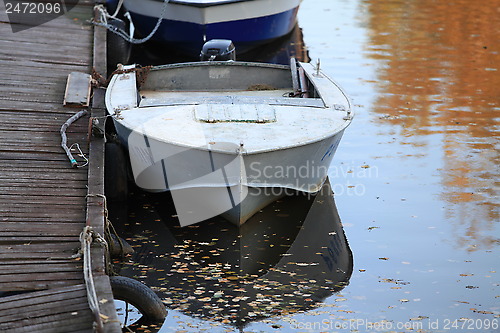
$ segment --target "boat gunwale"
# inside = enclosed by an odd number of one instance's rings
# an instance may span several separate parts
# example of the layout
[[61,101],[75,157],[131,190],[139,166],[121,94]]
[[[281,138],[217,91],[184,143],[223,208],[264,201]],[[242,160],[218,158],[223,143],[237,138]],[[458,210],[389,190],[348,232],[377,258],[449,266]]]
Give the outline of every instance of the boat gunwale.
[[[194,1],[178,0],[170,0],[169,3],[177,5],[187,6],[201,8],[213,7],[218,6],[227,5],[240,2],[256,1],[258,0],[215,0],[211,2],[203,2],[203,0]],[[160,2],[164,2],[164,0],[152,0],[155,1]]]
[[150,68],[150,71],[154,71],[167,69],[172,68],[195,67],[218,66],[233,66],[250,67],[271,68],[287,70],[290,70],[290,66],[286,65],[266,63],[257,62],[237,61],[198,61],[194,62],[186,62],[170,64],[161,65],[157,65]]

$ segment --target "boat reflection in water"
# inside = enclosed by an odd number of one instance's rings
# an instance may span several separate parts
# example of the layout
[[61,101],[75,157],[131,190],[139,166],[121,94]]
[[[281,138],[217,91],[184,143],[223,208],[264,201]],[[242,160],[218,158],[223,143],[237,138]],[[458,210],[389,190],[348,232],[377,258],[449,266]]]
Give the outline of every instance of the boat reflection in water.
[[[123,234],[136,250],[129,263],[122,266],[120,274],[140,279],[157,292],[168,308],[180,311],[190,316],[241,327],[252,321],[276,315],[282,316],[315,308],[327,297],[342,289],[348,284],[353,269],[353,258],[338,215],[328,180],[314,198],[301,195],[288,196],[270,205],[255,215],[240,228],[220,218],[216,218],[189,227],[179,228],[168,207],[157,207],[154,211],[146,204],[146,214],[160,213],[160,220],[166,222],[153,221],[129,225],[125,231],[129,236]],[[155,195],[158,202],[164,202],[162,195]]]

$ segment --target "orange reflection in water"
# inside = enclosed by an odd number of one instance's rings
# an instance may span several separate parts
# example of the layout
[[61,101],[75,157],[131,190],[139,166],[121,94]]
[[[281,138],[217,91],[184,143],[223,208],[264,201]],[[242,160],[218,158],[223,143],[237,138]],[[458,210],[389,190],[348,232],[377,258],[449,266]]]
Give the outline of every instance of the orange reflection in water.
[[[381,64],[378,72],[380,95],[374,106],[374,111],[382,114],[379,121],[399,125],[401,140],[416,147],[423,144],[435,149],[442,148],[444,163],[442,174],[443,198],[450,203],[447,212],[449,219],[458,221],[460,230],[467,230],[457,235],[459,244],[472,250],[482,247],[488,248],[500,242],[497,236],[490,234],[499,218],[499,201],[498,196],[500,169],[499,143],[500,113],[500,0],[483,0],[479,1],[461,0],[448,1],[434,0],[400,0],[390,1],[367,0],[362,3],[368,12],[369,41],[367,53]],[[438,134],[439,142],[428,134]]]

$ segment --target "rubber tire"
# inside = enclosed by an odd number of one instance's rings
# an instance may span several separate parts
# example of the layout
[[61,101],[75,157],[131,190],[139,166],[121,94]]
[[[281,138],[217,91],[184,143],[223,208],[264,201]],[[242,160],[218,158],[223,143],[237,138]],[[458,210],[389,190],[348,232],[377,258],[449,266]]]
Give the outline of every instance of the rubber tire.
[[[136,307],[143,316],[139,320],[128,327],[134,331],[134,329],[143,325],[162,325],[168,313],[160,298],[149,287],[134,279],[122,276],[110,276],[110,282],[114,298],[120,300],[124,301]],[[128,331],[125,327],[124,331]]]
[[128,173],[127,169],[128,163],[125,153],[120,145],[114,142],[107,142],[105,145],[105,171],[104,169],[105,177],[105,192],[106,198],[110,201],[121,202],[127,200],[128,192]]

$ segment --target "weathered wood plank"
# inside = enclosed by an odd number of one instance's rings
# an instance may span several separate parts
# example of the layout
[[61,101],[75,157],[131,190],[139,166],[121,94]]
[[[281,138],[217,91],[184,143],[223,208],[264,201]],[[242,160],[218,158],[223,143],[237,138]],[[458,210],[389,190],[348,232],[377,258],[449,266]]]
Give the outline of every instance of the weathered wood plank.
[[[63,313],[77,311],[86,309],[82,305],[82,298],[86,299],[85,295],[81,297],[69,299],[62,299],[52,306],[50,303],[31,305],[25,308],[31,312],[31,319],[36,318],[45,317],[56,314],[60,311]],[[0,321],[5,323],[9,322],[13,322],[22,320],[26,318],[26,314],[16,309],[9,309],[7,310],[3,310],[0,316]],[[64,311],[60,310],[64,309]]]
[[[37,204],[49,205],[53,204],[54,200],[51,196],[35,196],[27,194],[24,197],[22,201],[24,205]],[[0,205],[8,205],[13,204],[20,201],[16,196],[12,196],[0,194]],[[81,197],[66,197],[66,195],[64,200],[67,205],[76,205],[81,206]]]
[[84,283],[83,278],[76,280],[70,280],[44,281],[26,281],[21,283],[17,282],[7,282],[0,285],[1,291],[25,291],[44,290],[62,287],[78,284]]
[[[91,39],[84,34],[80,34],[81,40],[75,40],[76,35],[70,35],[74,40],[62,38],[59,42],[57,46],[54,46],[53,40],[51,41],[52,36],[43,38],[42,34],[38,33],[38,38],[34,39],[33,38],[38,29],[36,29],[28,36],[19,36],[22,37],[28,37],[26,38],[7,38],[0,40],[0,46],[7,48],[15,48],[18,50],[33,52],[34,48],[37,51],[36,55],[43,59],[46,52],[56,49],[57,51],[66,53],[70,55],[73,52],[80,52],[82,44],[87,43],[90,47]],[[58,34],[58,40],[60,36],[64,36],[64,34]],[[88,55],[86,56],[90,58],[92,56]]]
[[72,71],[84,71],[89,69],[87,64],[64,63],[60,63],[56,66],[51,62],[41,59],[27,59],[11,57],[11,58],[2,59],[2,61],[5,66],[0,67],[0,73],[7,73],[15,75],[21,80],[27,80],[26,75],[21,75],[19,68],[22,68],[24,73],[29,73],[29,77],[35,80],[34,82],[42,82],[43,79],[47,80],[52,78],[56,80],[60,80],[62,75],[67,74]]
[[[56,301],[69,295],[72,293],[80,293],[84,292],[86,288],[84,284],[75,284],[75,285],[49,290],[34,292],[26,294],[21,294],[13,296],[0,297],[0,311],[7,308],[13,308],[17,307],[21,308],[25,306],[25,305]],[[75,294],[74,297],[78,297],[78,294]]]
[[[25,223],[30,223],[26,221],[35,221],[41,223],[52,223],[50,222],[56,223],[60,222],[61,223],[83,223],[82,219],[78,216],[71,216],[59,217],[55,216],[49,217],[40,217],[35,219],[31,218],[26,218],[21,215],[19,216],[15,216],[3,217],[1,218],[2,222]],[[0,230],[0,236],[7,236],[7,233]],[[11,231],[12,236],[21,236],[18,234],[14,234],[13,235]],[[44,236],[43,234],[37,236]],[[77,236],[76,234],[72,236]],[[72,235],[67,235],[70,236]]]
[[[59,112],[62,107],[62,103],[58,102],[59,103],[47,102],[40,102],[37,104],[35,100],[25,101],[19,99],[11,98],[0,98],[0,110],[11,110],[13,109],[27,111],[39,111],[44,113],[49,112]],[[66,114],[70,115],[73,111],[69,109],[64,110],[61,114]]]
[[[31,110],[19,110],[10,113],[0,108],[0,117],[3,122],[21,125],[23,122],[25,126],[29,126],[29,128],[35,128],[38,126],[45,126],[52,129],[51,132],[58,132],[65,121],[73,115],[74,115],[76,111],[67,109],[64,112],[60,111],[55,112],[51,111],[44,112],[43,110],[29,111]],[[68,131],[68,133],[85,133],[88,128],[88,117],[84,117],[79,121],[75,122]]]
[[[35,282],[40,282],[49,283],[53,281],[69,281],[67,280],[82,281],[83,283],[83,277],[80,271],[67,271],[63,272],[47,272],[34,274],[30,273],[25,274],[19,273],[13,274],[10,276],[0,275],[0,287],[6,282],[10,283],[14,283],[16,282],[20,284],[24,283]],[[3,313],[3,311],[0,315],[0,319]]]
[[[55,236],[47,235],[21,235],[17,234],[4,235],[0,234],[0,243],[4,244],[9,243],[9,244],[16,243],[42,242],[54,241]],[[72,235],[67,236],[57,235],[57,241],[62,242],[69,241],[73,241],[79,237]],[[22,264],[31,265],[27,260],[23,260],[25,263]],[[35,264],[42,264],[35,260]],[[24,219],[18,219],[24,222]],[[13,263],[13,261],[10,261],[9,264]],[[78,223],[82,223],[79,220]],[[14,220],[13,218],[9,220]]]
[[0,254],[25,253],[43,253],[66,252],[74,252],[80,248],[80,242],[65,242],[63,243],[38,243],[18,244],[14,244],[8,245],[0,244]]
[[[0,144],[8,140],[12,142],[19,140],[21,143],[19,148],[23,149],[22,145],[23,141],[29,142],[30,140],[35,142],[39,141],[41,145],[42,144],[50,145],[61,148],[60,146],[61,142],[61,137],[59,133],[51,132],[36,132],[34,133],[30,131],[25,132],[21,132],[11,133],[14,131],[4,131],[0,133]],[[66,134],[68,137],[71,136],[75,139],[83,140],[81,147],[85,146],[84,144],[87,140],[87,133],[85,132],[76,133],[73,131],[68,131]],[[60,150],[61,152],[64,150]]]
[[[54,259],[52,260],[63,259],[69,259],[78,251],[68,251],[64,252],[60,252],[44,253],[32,252],[34,253],[27,252],[5,253],[0,253],[0,261],[12,260],[29,259],[45,259],[49,260]],[[27,280],[36,281],[41,277],[37,276],[32,276]],[[80,272],[78,275],[79,278],[83,278],[83,276]]]
[[16,322],[15,333],[31,333],[35,332],[40,333],[71,333],[83,331],[84,332],[89,333],[93,332],[93,327],[91,326],[92,320],[91,314],[86,312],[82,314],[65,314],[57,316],[44,317],[43,320],[47,322],[40,323],[41,319],[34,320],[28,319],[22,322]]
[[[66,172],[58,174],[54,172],[50,173],[43,173],[39,171],[31,169],[32,170],[23,170],[13,169],[7,170],[0,168],[3,171],[0,175],[0,183],[5,179],[16,179],[45,180],[58,181],[63,183],[63,184],[70,180],[87,181],[87,175],[82,172]],[[0,193],[0,198],[2,195]]]
[[60,262],[35,261],[33,260],[29,262],[25,260],[21,262],[17,260],[15,265],[11,261],[7,264],[0,262],[0,276],[6,275],[10,277],[12,280],[17,279],[16,275],[33,274],[47,273],[58,272],[81,272],[83,263],[75,263],[74,260],[68,262],[58,263]]
[[[8,219],[10,220],[16,218],[22,221],[24,217],[24,221],[31,219],[44,220],[48,221],[55,220],[60,220],[69,222],[83,222],[84,219],[77,215],[81,215],[81,211],[75,210],[71,211],[70,209],[64,212],[59,212],[51,211],[53,212],[30,211],[28,210],[24,211],[10,212],[7,214],[4,212],[1,213],[4,219]],[[0,235],[7,235],[7,232],[0,231]],[[16,231],[12,231],[11,234],[16,235]]]
[[36,221],[24,222],[16,222],[2,221],[0,224],[0,235],[8,232],[13,233],[29,233],[33,234],[42,232],[45,233],[49,233],[52,235],[71,235],[78,236],[82,230],[83,226],[77,223],[55,222],[40,222]]
[[66,88],[64,98],[63,105],[76,107],[89,106],[90,97],[91,89],[91,77],[89,74],[78,72],[71,72],[68,76]]

